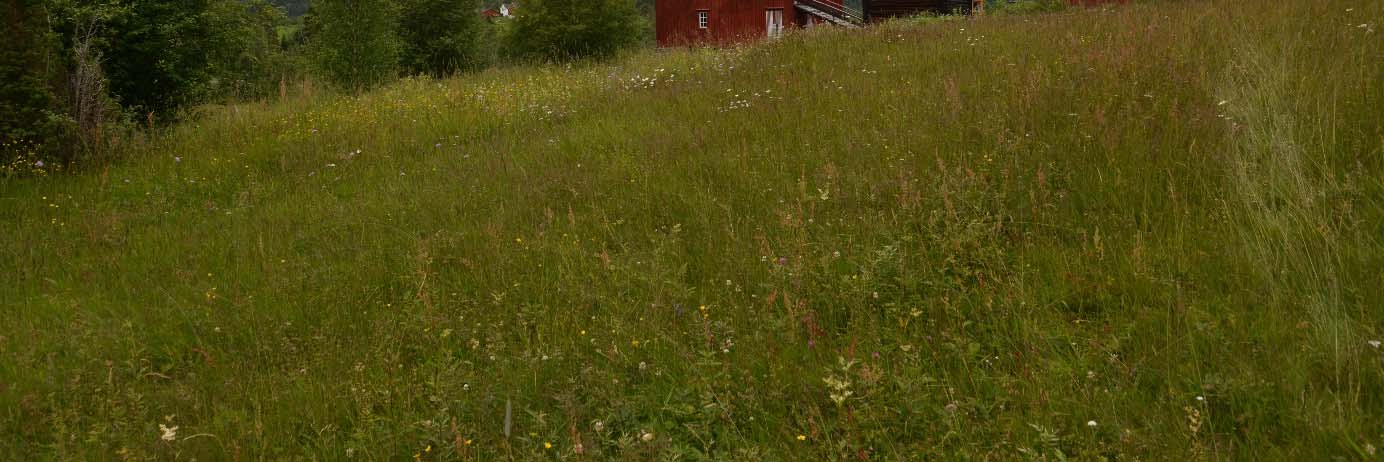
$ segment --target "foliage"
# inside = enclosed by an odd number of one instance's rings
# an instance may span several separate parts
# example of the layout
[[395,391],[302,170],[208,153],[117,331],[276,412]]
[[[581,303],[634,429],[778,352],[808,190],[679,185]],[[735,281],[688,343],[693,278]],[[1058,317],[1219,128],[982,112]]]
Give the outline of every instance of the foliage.
[[1028,14],[1060,11],[1068,8],[1068,0],[989,0],[986,5],[986,12],[994,14]]
[[243,99],[271,95],[284,80],[301,76],[306,72],[296,53],[294,37],[281,35],[281,31],[292,24],[282,9],[265,0],[242,0],[220,5],[227,10],[222,13],[231,20],[228,25],[232,38],[239,39],[233,42],[225,64],[231,87],[231,95]]
[[523,3],[506,38],[507,49],[511,56],[523,59],[558,61],[592,58],[609,58],[621,50],[638,43],[643,21],[633,0],[531,0]]
[[400,5],[402,14],[399,31],[402,44],[401,59],[404,70],[410,74],[426,74],[434,76],[444,76],[478,67],[483,63],[480,52],[481,22],[477,12],[479,4],[476,0],[401,0]]
[[998,15],[917,25],[900,21],[854,30],[824,28],[734,48],[635,52],[608,64],[505,67],[448,79],[409,78],[370,92],[207,108],[102,170],[0,182],[0,460],[592,460],[889,461],[1376,460],[1384,440],[1384,88],[1383,1],[1164,1],[1033,16]]
[[272,0],[274,4],[284,9],[289,17],[300,17],[309,11],[310,4],[310,0]]
[[44,162],[54,165],[68,154],[64,148],[72,126],[61,107],[59,96],[54,94],[54,82],[61,82],[62,76],[57,44],[50,32],[48,16],[40,0],[4,0],[0,5],[0,22],[3,26],[0,39],[0,87],[0,156],[0,176],[11,172],[41,169]]
[[100,18],[98,47],[104,58],[104,70],[109,80],[111,93],[128,110],[141,114],[151,112],[163,114],[218,98],[263,91],[276,76],[274,55],[278,50],[273,28],[279,13],[261,0],[248,3],[237,0],[134,0],[129,2],[93,2],[73,5],[67,14],[72,24],[65,28],[69,37],[83,17],[94,15]]
[[343,0],[314,3],[306,20],[307,34],[314,66],[320,76],[341,88],[361,90],[389,81],[397,76],[401,49],[401,45],[397,32],[400,16],[398,5],[392,0]]

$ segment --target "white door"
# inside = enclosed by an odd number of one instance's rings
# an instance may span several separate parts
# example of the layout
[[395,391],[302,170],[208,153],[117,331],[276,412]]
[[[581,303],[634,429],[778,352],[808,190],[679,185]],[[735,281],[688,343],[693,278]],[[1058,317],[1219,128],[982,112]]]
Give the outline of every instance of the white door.
[[776,38],[782,35],[783,27],[783,9],[770,9],[766,11],[766,28],[767,36],[771,38]]

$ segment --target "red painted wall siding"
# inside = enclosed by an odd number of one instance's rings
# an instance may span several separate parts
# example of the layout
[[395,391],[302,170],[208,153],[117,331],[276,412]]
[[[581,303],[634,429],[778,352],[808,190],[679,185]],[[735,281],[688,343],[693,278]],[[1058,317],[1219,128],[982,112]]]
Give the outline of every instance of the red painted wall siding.
[[[794,7],[793,0],[657,0],[655,7],[655,23],[657,43],[661,46],[684,46],[698,43],[729,44],[764,38],[767,34],[765,26],[765,10],[770,9],[783,9],[785,29],[801,25],[804,21]],[[707,30],[698,29],[697,14],[699,10],[709,11],[709,24]]]

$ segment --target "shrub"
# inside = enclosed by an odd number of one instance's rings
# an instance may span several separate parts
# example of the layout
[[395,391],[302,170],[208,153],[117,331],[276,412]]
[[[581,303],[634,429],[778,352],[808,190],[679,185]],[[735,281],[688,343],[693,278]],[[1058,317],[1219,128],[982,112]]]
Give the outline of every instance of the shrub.
[[475,68],[483,61],[479,55],[480,22],[476,10],[479,5],[476,0],[402,0],[403,13],[399,29],[399,35],[403,46],[401,60],[405,71],[411,74],[425,74],[441,76]]
[[315,70],[330,82],[342,88],[361,90],[374,86],[396,77],[399,63],[400,45],[396,32],[399,21],[398,5],[389,0],[339,0],[313,3],[307,22],[310,51]]
[[111,92],[126,109],[142,114],[147,112],[164,113],[224,96],[233,96],[272,78],[266,69],[278,49],[270,46],[278,42],[271,21],[282,14],[260,1],[216,0],[174,1],[168,0],[136,0],[132,2],[100,2],[73,10],[68,16],[75,19],[93,15],[99,18],[97,47],[103,55]]
[[611,57],[620,50],[638,43],[641,26],[641,18],[632,0],[531,0],[523,4],[507,36],[506,44],[510,55],[517,58],[552,61]]

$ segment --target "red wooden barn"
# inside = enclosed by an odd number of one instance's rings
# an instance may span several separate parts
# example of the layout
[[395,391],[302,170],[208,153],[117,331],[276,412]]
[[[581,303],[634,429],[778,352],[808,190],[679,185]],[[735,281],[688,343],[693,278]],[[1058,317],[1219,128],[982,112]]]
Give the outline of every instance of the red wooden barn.
[[[853,27],[869,22],[922,13],[969,13],[977,6],[983,6],[983,0],[860,0],[862,10],[856,10],[843,4],[843,0],[655,0],[656,35],[659,46],[682,46],[701,43],[729,44],[762,38],[778,37],[788,27],[808,27],[819,24],[830,24]],[[1096,5],[1108,3],[1122,3],[1128,0],[1066,0],[1073,5]]]
[[660,46],[680,46],[698,43],[727,44],[768,37],[777,37],[787,28],[829,23],[850,26],[864,22],[859,12],[847,8],[838,0],[655,0],[655,19],[657,41]]

